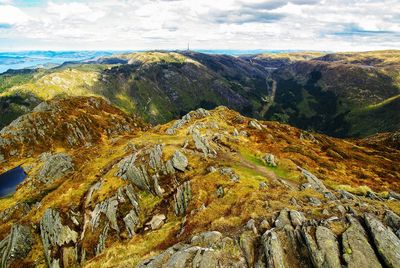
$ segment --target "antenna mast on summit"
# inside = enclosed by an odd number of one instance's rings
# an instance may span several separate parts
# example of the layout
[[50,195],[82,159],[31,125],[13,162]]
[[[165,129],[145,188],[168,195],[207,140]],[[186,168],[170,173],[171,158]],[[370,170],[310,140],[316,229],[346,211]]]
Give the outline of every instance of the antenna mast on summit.
[[190,51],[190,42],[188,42],[187,47],[187,51]]

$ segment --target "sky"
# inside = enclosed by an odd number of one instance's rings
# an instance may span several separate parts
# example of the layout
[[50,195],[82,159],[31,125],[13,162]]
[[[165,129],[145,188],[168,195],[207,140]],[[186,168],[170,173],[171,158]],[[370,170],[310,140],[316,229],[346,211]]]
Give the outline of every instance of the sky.
[[298,50],[354,51],[385,49],[400,49],[400,0],[294,0],[290,1],[276,0],[100,0],[54,1],[38,0],[0,0],[0,51],[33,50],[137,50],[160,49],[185,49],[189,42],[192,49],[231,49]]

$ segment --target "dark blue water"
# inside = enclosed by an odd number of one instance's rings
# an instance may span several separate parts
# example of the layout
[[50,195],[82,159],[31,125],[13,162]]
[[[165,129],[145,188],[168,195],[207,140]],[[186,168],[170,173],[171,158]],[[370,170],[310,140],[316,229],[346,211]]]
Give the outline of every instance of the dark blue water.
[[19,166],[6,172],[0,175],[0,197],[3,197],[15,192],[17,185],[23,181],[26,177],[27,176],[25,172],[22,167]]

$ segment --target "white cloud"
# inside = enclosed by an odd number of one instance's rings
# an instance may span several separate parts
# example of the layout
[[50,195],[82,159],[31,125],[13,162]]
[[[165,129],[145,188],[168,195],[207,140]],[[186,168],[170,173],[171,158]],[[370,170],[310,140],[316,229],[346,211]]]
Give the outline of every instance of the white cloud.
[[[283,49],[356,50],[382,48],[396,48],[400,43],[400,15],[395,11],[400,10],[400,2],[396,0],[293,0],[289,1],[279,0],[190,0],[178,1],[156,0],[101,0],[95,1],[50,1],[38,6],[25,6],[0,5],[0,49],[2,49],[1,38],[25,40],[23,49],[28,49],[34,45],[40,46],[44,49],[176,49],[185,48],[189,40],[192,48],[219,49]],[[14,27],[1,29],[1,24],[14,25]]]
[[29,16],[26,14],[20,9],[11,5],[0,5],[0,24],[10,24],[8,25],[21,24],[25,23],[29,20]]

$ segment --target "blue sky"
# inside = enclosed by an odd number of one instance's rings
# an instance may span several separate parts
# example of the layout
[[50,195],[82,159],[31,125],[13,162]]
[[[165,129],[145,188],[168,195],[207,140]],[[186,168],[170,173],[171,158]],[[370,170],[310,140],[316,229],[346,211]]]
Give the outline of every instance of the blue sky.
[[81,1],[41,0],[0,0],[0,51],[27,50],[108,50],[175,49],[184,49],[189,41],[192,48],[203,49],[279,49],[351,51],[400,48],[400,0],[294,0],[290,1],[276,0],[114,0]]

